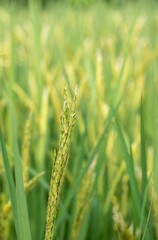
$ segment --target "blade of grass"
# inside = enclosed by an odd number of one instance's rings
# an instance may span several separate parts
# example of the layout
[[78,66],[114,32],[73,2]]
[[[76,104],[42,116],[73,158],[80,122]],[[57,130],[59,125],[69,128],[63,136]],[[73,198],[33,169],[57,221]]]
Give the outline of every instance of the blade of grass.
[[152,207],[152,201],[151,201],[149,210],[146,222],[144,229],[144,234],[143,232],[142,240],[144,240],[146,235],[147,231],[148,224],[150,219]]
[[11,111],[12,130],[13,132],[13,148],[14,156],[15,174],[16,193],[17,206],[17,210],[18,218],[20,226],[20,234],[21,238],[19,239],[27,240],[31,240],[31,233],[30,229],[28,213],[27,204],[24,187],[22,172],[22,167],[20,155],[18,147],[17,139],[16,130],[15,120],[13,112],[12,106],[10,103]]
[[119,122],[118,118],[115,111],[113,109],[113,113],[115,118],[115,123],[119,139],[120,143],[120,145],[126,166],[129,177],[131,188],[131,190],[133,201],[134,206],[136,211],[137,217],[137,223],[139,223],[141,214],[141,203],[140,198],[137,181],[135,176],[134,167],[131,155],[129,154],[128,150],[122,130],[120,125]]
[[76,240],[85,240],[86,239],[86,235],[88,231],[89,224],[90,220],[90,216],[91,212],[90,209],[86,215],[81,228],[78,236]]
[[[143,201],[141,211],[140,227],[140,228],[143,233],[145,227],[143,226],[145,225],[144,220],[144,219],[148,218],[146,216],[146,206],[148,201],[148,197],[149,183],[150,183],[153,172],[154,171],[152,171],[148,179],[145,190],[143,197]],[[139,239],[139,240],[141,239],[141,235]],[[148,232],[147,233],[148,235]]]
[[100,228],[97,226],[100,226],[101,222],[101,218],[99,210],[99,198],[97,197],[95,197],[93,201],[92,208],[91,206],[90,220],[91,218],[89,225],[90,225],[90,229],[88,229],[88,234],[90,239],[92,240],[99,239],[99,232]]
[[10,197],[12,205],[13,214],[14,222],[17,238],[18,239],[20,240],[20,232],[18,218],[17,207],[16,196],[16,192],[15,185],[12,173],[9,162],[8,156],[5,145],[3,138],[2,132],[0,128],[0,148],[3,158],[3,159],[5,170],[7,177],[8,185],[9,187]]
[[141,99],[141,104],[140,108],[141,116],[141,158],[142,174],[142,195],[144,196],[147,183],[147,167],[146,150],[146,144],[145,140],[146,140],[145,134],[145,130],[144,115],[144,108],[143,99]]
[[104,213],[107,213],[109,209],[110,205],[112,201],[112,198],[114,194],[118,184],[123,174],[125,167],[124,168],[124,164],[122,161],[122,163],[119,167],[116,172],[115,177],[112,182],[111,185],[111,187],[108,193],[103,209]]

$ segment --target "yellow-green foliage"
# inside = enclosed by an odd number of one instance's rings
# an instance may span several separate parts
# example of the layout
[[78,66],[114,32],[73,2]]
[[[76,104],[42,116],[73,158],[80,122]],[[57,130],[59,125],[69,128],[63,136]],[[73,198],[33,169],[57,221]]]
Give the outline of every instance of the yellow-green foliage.
[[59,200],[61,189],[66,171],[66,169],[69,157],[69,153],[70,143],[71,139],[72,129],[74,125],[76,116],[76,105],[77,87],[75,88],[74,97],[72,103],[68,101],[66,87],[64,90],[64,102],[63,111],[60,118],[61,124],[60,134],[59,139],[59,145],[57,151],[54,155],[52,171],[52,175],[51,177],[49,195],[47,209],[46,227],[45,234],[45,240],[51,240],[53,236],[54,232],[56,218],[59,201]]

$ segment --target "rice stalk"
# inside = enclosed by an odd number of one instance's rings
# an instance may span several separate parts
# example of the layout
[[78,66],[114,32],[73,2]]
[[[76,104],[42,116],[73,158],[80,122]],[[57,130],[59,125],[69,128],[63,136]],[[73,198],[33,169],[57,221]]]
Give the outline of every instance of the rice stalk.
[[50,187],[48,199],[47,210],[46,224],[45,235],[45,240],[50,240],[53,238],[54,234],[55,224],[58,207],[61,189],[66,171],[67,164],[69,159],[69,153],[70,143],[72,131],[75,121],[76,115],[75,108],[76,104],[77,88],[75,88],[73,101],[70,103],[67,98],[67,91],[65,87],[64,92],[64,102],[63,111],[61,115],[60,121],[61,125],[60,133],[58,150],[54,152],[54,158],[50,183]]

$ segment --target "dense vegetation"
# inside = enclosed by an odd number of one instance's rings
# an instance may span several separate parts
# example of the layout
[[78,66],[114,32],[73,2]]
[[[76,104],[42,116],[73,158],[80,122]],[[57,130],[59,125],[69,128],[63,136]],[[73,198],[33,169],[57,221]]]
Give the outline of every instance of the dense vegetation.
[[[20,6],[0,7],[0,127],[2,131],[0,138],[1,147],[0,168],[0,239],[32,239],[37,240],[44,239],[46,215],[49,187],[52,169],[58,175],[60,170],[64,172],[67,164],[65,177],[62,187],[57,183],[56,188],[60,195],[54,238],[59,240],[80,239],[100,240],[109,239],[140,239],[153,240],[158,239],[158,163],[157,147],[158,141],[158,78],[157,74],[158,64],[158,12],[153,7],[129,5],[118,9],[100,2],[85,10],[73,8],[65,4],[53,5],[43,10],[30,4],[28,9]],[[70,135],[65,149],[62,144],[62,140],[70,131],[72,111],[70,107],[76,100],[76,119],[70,143]],[[56,160],[60,150],[64,160],[68,160],[68,150],[70,146],[70,159],[64,166]],[[78,84],[78,90],[77,99],[73,100],[74,90]],[[24,194],[24,187],[27,194],[27,203]],[[56,148],[58,153],[52,154]],[[16,236],[17,232],[21,237]],[[29,229],[31,225],[31,235]],[[9,181],[10,193],[8,186]],[[12,202],[11,208],[10,197]]]

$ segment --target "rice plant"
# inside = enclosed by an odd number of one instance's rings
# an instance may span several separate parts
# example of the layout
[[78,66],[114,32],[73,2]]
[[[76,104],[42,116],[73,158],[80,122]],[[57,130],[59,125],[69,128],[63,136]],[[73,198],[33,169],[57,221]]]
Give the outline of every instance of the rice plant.
[[157,6],[144,2],[121,5],[107,4],[100,1],[84,8],[80,4],[76,7],[70,3],[54,3],[44,7],[34,1],[29,1],[29,6],[0,4],[0,143],[0,239],[9,240],[40,240],[44,239],[69,240],[83,240],[126,239],[153,240],[158,239],[158,173],[157,149],[158,141],[158,112],[157,107],[158,95],[157,65],[158,61],[157,34],[158,21]]

